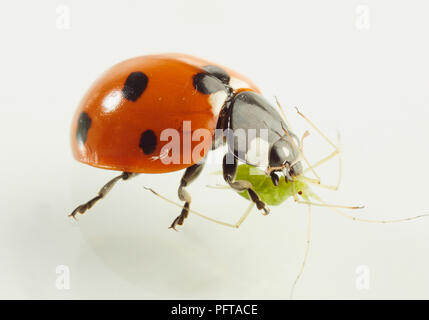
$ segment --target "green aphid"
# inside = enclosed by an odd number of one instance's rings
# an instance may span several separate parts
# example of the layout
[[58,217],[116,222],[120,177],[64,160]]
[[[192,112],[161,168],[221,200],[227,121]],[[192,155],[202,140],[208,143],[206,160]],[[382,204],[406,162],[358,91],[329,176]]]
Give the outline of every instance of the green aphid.
[[[312,198],[319,200],[318,196],[312,192],[307,183],[299,179],[299,176],[295,177],[293,182],[287,182],[283,179],[280,179],[278,186],[274,185],[270,177],[265,174],[263,170],[246,164],[242,164],[238,166],[235,180],[244,180],[248,181],[252,184],[253,188],[264,203],[272,206],[279,205],[288,199],[288,198],[293,197],[294,188],[297,195],[308,202]],[[247,191],[237,193],[240,195],[249,200],[250,199]]]

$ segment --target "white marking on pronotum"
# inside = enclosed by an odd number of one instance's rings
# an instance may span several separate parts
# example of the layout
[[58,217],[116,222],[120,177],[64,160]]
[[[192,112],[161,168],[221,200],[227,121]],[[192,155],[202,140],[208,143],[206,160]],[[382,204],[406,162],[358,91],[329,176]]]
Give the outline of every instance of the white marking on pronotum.
[[246,161],[251,164],[258,166],[268,166],[268,157],[267,157],[269,150],[269,143],[265,140],[260,138],[260,137],[256,137],[250,141],[246,155]]
[[120,90],[113,90],[103,99],[102,104],[103,110],[106,112],[110,112],[116,109],[120,104],[122,100],[122,94]]
[[248,88],[250,87],[249,84],[242,80],[232,77],[231,76],[229,84],[232,89],[235,90],[243,88]]
[[212,110],[214,115],[218,115],[227,98],[227,94],[225,91],[221,90],[222,91],[219,91],[210,95],[208,99],[211,106],[212,106]]
[[286,158],[287,156],[287,159],[290,155],[290,152],[288,148],[285,146],[284,147],[283,145],[282,150]]

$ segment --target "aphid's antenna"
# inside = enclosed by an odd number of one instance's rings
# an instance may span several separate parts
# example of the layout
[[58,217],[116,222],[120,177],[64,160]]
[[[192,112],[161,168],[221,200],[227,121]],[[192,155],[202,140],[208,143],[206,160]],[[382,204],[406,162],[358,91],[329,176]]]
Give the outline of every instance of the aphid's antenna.
[[286,134],[290,139],[294,147],[299,150],[300,156],[304,161],[315,176],[320,183],[320,178],[319,176],[311,165],[310,163],[304,154],[302,148],[299,148],[296,144],[294,140],[290,135],[287,130],[288,129],[283,128],[283,129]]
[[[303,153],[304,139],[310,135],[309,131],[305,131],[300,140],[300,145],[299,149],[301,153]],[[297,163],[302,159],[298,158],[290,164],[290,168],[291,167]],[[310,165],[308,169],[314,171],[314,167]],[[313,181],[319,181],[314,179],[313,179]]]
[[421,218],[429,215],[429,213],[405,218],[389,220],[368,219],[360,218],[347,214],[338,209],[361,209],[365,206],[349,206],[343,205],[329,204],[313,193],[313,197],[317,199],[320,203],[305,200],[301,200],[297,199],[295,188],[293,186],[293,193],[295,194],[294,198],[296,203],[330,208],[338,214],[349,219],[356,221],[368,223],[383,223],[381,224],[390,223],[396,223],[409,221]]
[[[302,148],[298,148],[294,140],[290,135],[287,129],[282,126],[283,129],[286,134],[290,139],[294,147],[299,150],[300,154],[300,156],[304,161],[312,172],[315,177],[320,181],[320,177],[319,176],[313,168],[304,154]],[[279,108],[283,118],[288,128],[292,128],[288,122],[283,108],[279,102],[276,96],[275,97],[276,103]],[[301,140],[305,139],[306,134],[305,132]]]
[[279,108],[284,121],[285,121],[286,124],[290,129],[291,127],[288,121],[285,113],[283,108],[280,103],[277,97],[278,96],[274,96],[274,97],[276,101],[276,103]]
[[303,273],[307,260],[310,248],[311,236],[311,207],[312,206],[308,205],[308,217],[307,234],[306,247],[303,261],[299,272],[292,286],[290,293],[290,299],[293,299],[294,291],[297,284]]
[[[429,214],[423,214],[415,216],[405,218],[389,220],[366,219],[362,218],[358,218],[345,213],[337,209],[338,208],[331,207],[333,211],[349,219],[356,221],[368,223],[379,223],[383,224],[392,223],[397,223],[409,221],[418,219],[424,217],[429,216]],[[319,199],[322,203],[322,204],[326,204],[323,200]]]
[[[190,212],[202,218],[220,225],[236,229],[239,228],[244,221],[249,215],[254,206],[254,203],[252,202],[244,213],[236,223],[234,224],[229,223],[214,219],[196,211],[192,209],[188,209],[189,211]],[[169,203],[179,207],[182,209],[183,205],[173,201],[160,194],[153,189],[148,187],[143,188],[151,192],[158,197]]]
[[295,108],[297,112],[304,120],[308,122],[311,127],[316,130],[323,139],[335,149],[337,149],[337,147],[318,127],[314,125],[314,123],[310,120],[303,114],[301,113],[297,107],[295,107]]
[[309,171],[314,171],[314,168],[319,166],[332,158],[337,155],[339,160],[339,173],[337,183],[334,188],[329,188],[333,190],[338,190],[340,184],[342,179],[342,159],[340,150],[341,146],[341,139],[340,135],[338,131],[337,132],[338,145],[335,145],[317,126],[308,118],[302,113],[301,113],[297,107],[295,107],[297,113],[316,131],[317,131],[320,136],[330,145],[334,148],[334,152],[322,159],[317,162],[312,166],[313,170],[311,170],[311,167],[307,168],[303,173],[304,174]]
[[310,135],[309,131],[306,130],[302,136],[301,139],[301,149],[303,149],[304,139]]
[[338,175],[337,182],[335,190],[338,190],[340,185],[342,181],[342,158],[341,147],[342,149],[341,137],[340,133],[337,129],[337,147],[335,151],[337,151],[338,161]]
[[303,273],[306,263],[309,252],[310,246],[310,231],[311,215],[310,211],[311,205],[325,207],[329,208],[338,214],[351,220],[356,221],[368,223],[379,223],[383,224],[392,223],[397,223],[409,221],[418,219],[424,217],[429,216],[429,214],[423,214],[411,217],[398,219],[388,220],[367,219],[361,218],[356,217],[343,212],[338,208],[353,209],[358,209],[363,207],[357,206],[347,206],[335,205],[329,204],[324,201],[317,195],[313,194],[313,197],[318,198],[316,199],[322,203],[317,203],[305,200],[299,200],[295,188],[294,183],[292,186],[293,195],[295,202],[308,205],[309,210],[307,238],[307,245],[305,254],[303,262],[300,270],[294,282],[291,290],[290,297],[292,300],[295,288],[299,280]]

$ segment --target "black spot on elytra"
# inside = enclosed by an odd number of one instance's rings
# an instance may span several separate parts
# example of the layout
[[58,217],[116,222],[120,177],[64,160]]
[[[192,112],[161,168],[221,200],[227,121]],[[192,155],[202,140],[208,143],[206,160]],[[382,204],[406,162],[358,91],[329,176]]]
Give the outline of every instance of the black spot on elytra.
[[211,65],[208,65],[203,67],[203,69],[207,72],[213,75],[220,80],[225,84],[229,84],[230,78],[229,74],[223,69],[217,66]]
[[157,142],[157,138],[155,134],[152,130],[147,130],[142,133],[140,138],[139,147],[143,150],[144,154],[148,155],[154,152],[156,148]]
[[89,116],[86,112],[82,112],[79,117],[78,120],[78,124],[76,134],[76,136],[78,143],[84,144],[86,142],[87,138],[88,130],[90,129],[92,122],[91,118]]
[[122,89],[123,96],[128,100],[131,101],[135,102],[142,94],[146,88],[148,81],[148,77],[142,72],[138,71],[136,72],[132,72],[127,78]]
[[222,90],[226,90],[227,89],[224,83],[212,74],[201,72],[202,73],[198,73],[193,76],[193,84],[195,88],[196,89],[200,92],[204,94],[211,94]]

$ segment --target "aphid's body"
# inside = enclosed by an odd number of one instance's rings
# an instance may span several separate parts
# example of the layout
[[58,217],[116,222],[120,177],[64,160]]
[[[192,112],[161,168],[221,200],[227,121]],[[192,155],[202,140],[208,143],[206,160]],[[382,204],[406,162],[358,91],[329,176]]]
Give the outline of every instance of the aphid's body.
[[[246,164],[243,164],[238,167],[236,179],[249,181],[252,185],[254,189],[258,194],[262,201],[271,206],[276,206],[281,204],[290,198],[294,198],[294,194],[308,201],[312,198],[316,199],[318,198],[311,190],[307,183],[299,179],[299,175],[292,181],[280,180],[277,186],[275,186],[271,178],[265,174],[265,172],[260,169]],[[238,194],[249,200],[251,200],[246,192],[239,192]]]

